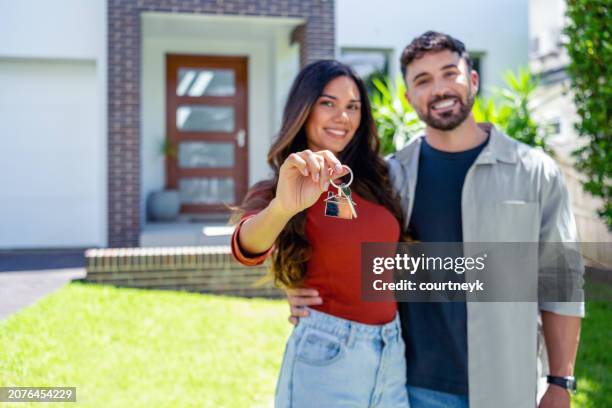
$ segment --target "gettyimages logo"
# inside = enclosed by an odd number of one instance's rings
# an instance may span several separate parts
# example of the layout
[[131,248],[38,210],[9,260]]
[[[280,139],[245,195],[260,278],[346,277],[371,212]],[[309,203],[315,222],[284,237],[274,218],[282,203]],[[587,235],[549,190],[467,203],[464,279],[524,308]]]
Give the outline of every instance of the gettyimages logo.
[[[382,279],[374,279],[372,287],[375,291],[401,291],[430,293],[435,292],[466,292],[471,293],[484,290],[484,283],[478,279],[474,282],[467,282],[450,278],[442,281],[423,279],[404,279],[396,277],[407,273],[412,278],[417,272],[430,274],[442,272],[444,276],[449,272],[459,275],[474,271],[484,271],[487,254],[478,257],[427,256],[422,253],[417,257],[406,254],[397,254],[393,257],[377,257],[373,258],[372,273],[378,275],[391,272],[395,273],[396,278],[391,281],[386,281]],[[448,298],[456,300],[457,296],[453,296]]]
[[430,243],[413,242],[409,243],[362,243],[361,263],[362,299],[366,301],[388,301],[392,299],[402,302],[441,302],[450,301],[487,302],[580,302],[584,300],[584,264],[581,250],[600,251],[605,248],[596,248],[577,243],[508,242],[504,243]]
[[486,253],[481,256],[475,257],[433,257],[422,254],[418,257],[413,257],[406,254],[396,254],[395,257],[377,257],[373,259],[372,273],[377,274],[381,274],[389,270],[403,271],[414,275],[418,270],[439,271],[452,271],[458,274],[462,274],[468,271],[476,270],[481,271],[485,269],[485,262],[487,255]]

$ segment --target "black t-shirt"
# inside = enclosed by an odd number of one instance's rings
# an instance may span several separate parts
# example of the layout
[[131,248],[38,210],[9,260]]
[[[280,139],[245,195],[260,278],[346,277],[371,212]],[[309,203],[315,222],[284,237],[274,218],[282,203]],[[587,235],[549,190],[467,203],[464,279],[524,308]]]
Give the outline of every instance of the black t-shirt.
[[[462,302],[438,303],[399,303],[404,339],[406,343],[407,379],[409,385],[460,395],[468,395],[467,322],[466,304]],[[409,230],[413,238],[422,242],[462,242],[461,194],[466,173],[488,141],[468,151],[452,153],[441,151],[431,147],[424,139],[421,145],[415,199],[409,225]]]

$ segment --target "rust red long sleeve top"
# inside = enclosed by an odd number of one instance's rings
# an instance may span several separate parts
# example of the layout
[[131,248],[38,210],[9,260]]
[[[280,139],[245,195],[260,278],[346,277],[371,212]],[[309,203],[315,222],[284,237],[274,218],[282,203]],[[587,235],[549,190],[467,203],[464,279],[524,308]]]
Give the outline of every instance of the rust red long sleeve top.
[[[323,301],[323,305],[313,306],[314,309],[339,317],[367,324],[384,324],[394,319],[397,307],[391,295],[388,302],[365,302],[361,300],[361,244],[367,242],[397,242],[400,235],[400,226],[393,214],[383,206],[367,201],[353,192],[352,196],[356,206],[358,218],[350,220],[324,216],[324,211],[326,194],[322,194],[318,201],[311,207],[306,210],[306,234],[312,249],[312,255],[307,264],[305,287],[317,289]],[[241,250],[238,240],[238,235],[243,222],[255,214],[249,214],[242,219],[234,232],[232,239],[232,251],[236,259],[243,264],[249,266],[261,264],[269,256],[273,249],[254,257],[250,257]]]

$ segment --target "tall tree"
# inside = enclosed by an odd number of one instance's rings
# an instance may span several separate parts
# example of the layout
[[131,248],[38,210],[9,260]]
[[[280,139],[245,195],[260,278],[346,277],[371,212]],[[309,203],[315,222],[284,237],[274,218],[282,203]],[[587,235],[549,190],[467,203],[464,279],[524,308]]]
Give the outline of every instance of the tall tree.
[[580,120],[575,126],[581,136],[587,139],[585,145],[574,152],[577,162],[577,168],[587,176],[584,185],[586,191],[605,200],[598,213],[612,230],[612,82],[612,19],[610,15],[612,0],[568,0],[567,5],[568,24],[564,31],[568,38],[566,46],[571,61],[567,69],[572,85],[575,103]]

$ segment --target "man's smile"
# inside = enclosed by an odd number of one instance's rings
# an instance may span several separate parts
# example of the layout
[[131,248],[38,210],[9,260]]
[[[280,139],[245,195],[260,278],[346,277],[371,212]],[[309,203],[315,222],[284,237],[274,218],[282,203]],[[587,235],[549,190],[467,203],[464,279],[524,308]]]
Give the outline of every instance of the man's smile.
[[430,109],[434,112],[438,113],[442,113],[448,111],[449,111],[455,108],[455,106],[459,104],[459,100],[457,98],[453,97],[451,98],[446,98],[442,100],[435,103],[430,104]]

